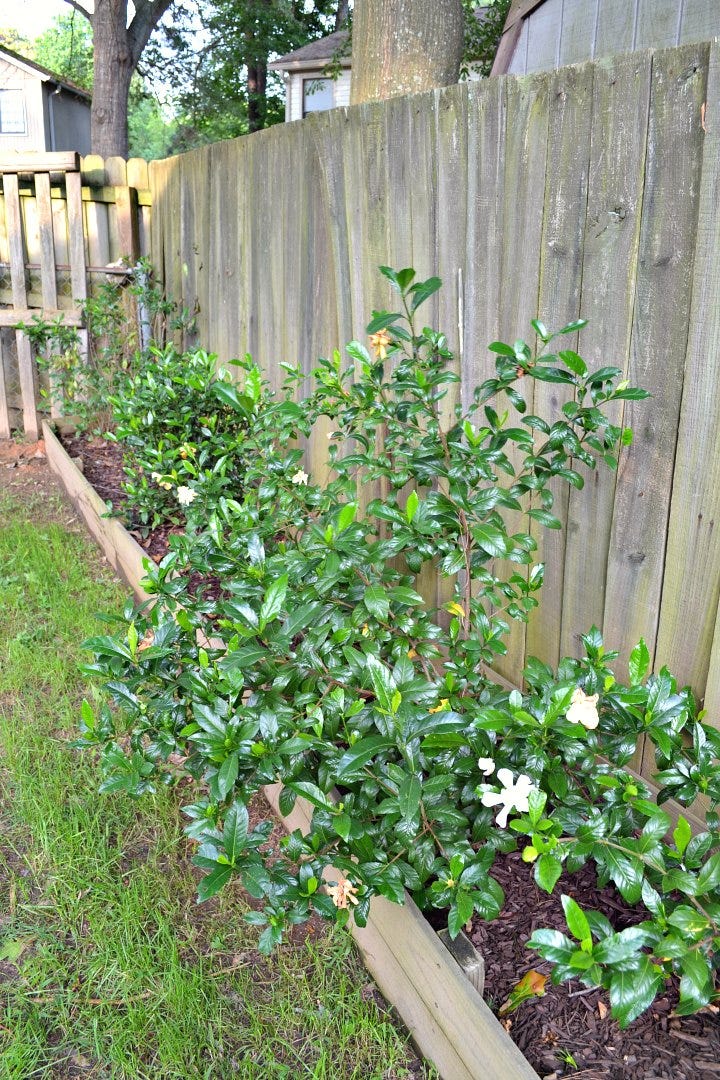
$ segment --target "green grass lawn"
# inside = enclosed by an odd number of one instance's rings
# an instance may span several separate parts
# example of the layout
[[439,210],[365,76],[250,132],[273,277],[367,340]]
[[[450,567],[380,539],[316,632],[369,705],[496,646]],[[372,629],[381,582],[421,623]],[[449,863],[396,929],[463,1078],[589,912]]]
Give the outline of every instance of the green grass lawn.
[[102,568],[100,557],[73,522],[71,510],[44,492],[31,497],[0,492],[0,1080],[79,1077],[161,1080],[203,1078],[393,1078],[431,1076],[387,1016],[345,933],[303,933],[268,960],[256,952],[256,930],[242,923],[244,900],[238,887],[200,908],[195,903],[196,882],[175,793],[166,791],[139,801],[97,794],[99,778],[93,757],[68,748],[77,724],[79,702],[88,691],[77,671],[81,641],[101,630],[95,612],[117,610],[126,593]]

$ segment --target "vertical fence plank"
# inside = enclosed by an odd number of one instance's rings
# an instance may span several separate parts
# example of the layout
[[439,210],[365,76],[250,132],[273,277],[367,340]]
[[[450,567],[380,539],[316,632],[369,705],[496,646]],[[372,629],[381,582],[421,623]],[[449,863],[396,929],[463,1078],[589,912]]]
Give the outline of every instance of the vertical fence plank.
[[658,624],[666,540],[683,375],[683,359],[687,346],[692,280],[687,271],[693,259],[695,225],[697,217],[703,131],[697,121],[706,90],[707,45],[655,54],[652,73],[647,157],[628,376],[631,383],[651,391],[651,401],[625,402],[623,421],[634,430],[634,443],[620,458],[607,567],[603,628],[608,645],[620,648],[619,666],[625,667],[632,645],[644,637],[653,656]]
[[[503,190],[505,209],[502,242],[503,252],[501,280],[499,338],[512,341],[531,332],[530,320],[537,316],[538,290],[547,160],[549,93],[552,75],[535,74],[511,80],[508,85],[505,137],[505,167]],[[508,652],[492,665],[500,675],[515,683],[519,682],[525,661],[526,626],[510,619],[510,632],[506,638]],[[529,530],[529,519],[525,513],[510,511],[506,516],[509,534]],[[498,568],[499,577],[508,578],[515,572],[527,574],[526,568],[514,563],[503,563]],[[509,443],[505,452],[515,466],[519,466],[524,455]],[[511,405],[508,427],[519,426],[519,415]],[[528,402],[528,412],[533,410],[532,397]]]
[[52,211],[49,173],[38,173],[35,178],[35,185],[38,213],[41,269],[42,299],[42,307],[48,309],[57,309],[58,305],[55,263],[55,251],[52,218]]
[[[681,681],[691,684],[701,696],[705,688],[720,592],[720,400],[717,390],[720,380],[720,355],[716,346],[720,338],[720,147],[720,45],[711,45],[707,88],[702,172],[693,277],[693,290],[684,385],[672,495],[656,657],[656,663],[667,663]],[[711,700],[716,708],[718,691],[716,685],[711,688]],[[702,124],[699,112],[694,123]]]
[[[587,206],[594,71],[594,66],[586,64],[555,74],[550,89],[549,145],[552,149],[547,169],[538,308],[539,316],[549,328],[556,329],[579,317],[582,276],[582,256]],[[560,637],[564,599],[564,566],[569,492],[567,483],[555,479],[550,486],[555,500],[552,512],[563,524],[562,530],[549,530],[531,521],[531,532],[538,546],[532,559],[545,565],[544,585],[537,597],[540,606],[530,615],[526,638],[527,653],[555,667],[560,659]],[[561,406],[571,397],[568,388],[559,384],[535,382],[533,412],[552,422],[561,415]],[[576,338],[565,338],[562,344],[567,348],[576,348]]]
[[[580,338],[581,352],[591,370],[610,364],[626,370],[633,314],[649,102],[650,56],[644,52],[600,61],[595,70],[588,201],[583,256],[582,315],[590,321]],[[602,629],[605,597],[604,583],[617,476],[602,464],[590,472],[583,469],[585,485],[581,491],[572,489],[569,494],[561,647],[561,655],[576,655],[583,650],[579,637],[594,624]],[[619,404],[607,410],[614,423],[622,422],[622,408]]]
[[[18,178],[16,174],[4,174],[3,182],[6,222],[8,232],[10,267],[13,302],[15,308],[23,309],[27,308],[27,288],[25,272],[25,250],[23,236],[23,227],[20,204]],[[24,433],[27,437],[34,440],[38,438],[39,429],[36,405],[36,389],[35,368],[30,341],[26,334],[16,331],[16,340],[23,418]]]
[[9,404],[6,375],[6,364],[4,336],[3,330],[0,328],[0,439],[8,439],[11,435],[10,413]]
[[87,286],[85,242],[83,223],[81,184],[81,172],[66,173],[66,181],[70,274],[73,300],[84,300],[87,295]]
[[[38,219],[41,272],[42,300],[43,309],[56,310],[58,305],[51,195],[49,173],[38,173],[35,177],[35,189]],[[60,413],[61,402],[57,399],[51,379],[50,384],[50,396],[51,416],[55,419]]]
[[505,168],[505,142],[503,136],[505,128],[506,94],[510,80],[506,78],[493,78],[468,85],[467,179],[467,220],[464,268],[463,357],[461,391],[465,409],[471,406],[473,389],[492,374],[492,362],[486,346],[499,336],[504,214],[503,183]]

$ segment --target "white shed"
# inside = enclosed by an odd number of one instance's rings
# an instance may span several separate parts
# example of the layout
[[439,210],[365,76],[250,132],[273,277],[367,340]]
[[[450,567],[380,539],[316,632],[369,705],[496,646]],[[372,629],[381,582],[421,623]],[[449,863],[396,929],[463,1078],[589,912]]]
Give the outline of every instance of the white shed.
[[663,48],[709,40],[720,35],[720,0],[513,0],[491,74],[525,74],[646,48]]
[[[271,70],[283,73],[286,89],[286,122],[303,118],[310,113],[348,105],[350,100],[351,59],[348,47],[348,32],[342,30],[314,41],[268,64]],[[337,79],[327,75],[327,66],[331,63],[340,70]]]
[[91,95],[80,87],[59,77],[45,68],[5,48],[0,48],[0,151],[38,152],[75,151],[87,155],[90,151],[90,127]]

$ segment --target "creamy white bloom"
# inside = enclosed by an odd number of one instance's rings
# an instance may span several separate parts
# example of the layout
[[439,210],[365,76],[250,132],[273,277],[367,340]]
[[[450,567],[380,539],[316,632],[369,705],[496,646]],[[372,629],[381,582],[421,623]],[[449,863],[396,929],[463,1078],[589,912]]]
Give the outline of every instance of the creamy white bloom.
[[179,486],[176,493],[178,501],[182,506],[189,506],[197,496],[197,492],[186,486]]
[[296,485],[307,485],[309,477],[308,474],[301,469],[299,469],[291,478],[291,482]]
[[482,793],[481,801],[484,806],[500,806],[501,808],[495,819],[498,826],[502,828],[506,828],[509,812],[514,809],[521,813],[529,811],[529,793],[538,790],[528,775],[520,774],[515,782],[511,770],[502,767],[497,773],[497,778],[502,786],[501,792],[487,790]]
[[578,687],[573,693],[570,707],[565,716],[570,723],[579,723],[588,729],[595,729],[599,723],[599,716],[597,706],[599,694],[586,695],[582,689]]
[[488,776],[492,774],[495,768],[495,763],[493,759],[480,757],[478,760],[478,767],[483,774],[483,775]]

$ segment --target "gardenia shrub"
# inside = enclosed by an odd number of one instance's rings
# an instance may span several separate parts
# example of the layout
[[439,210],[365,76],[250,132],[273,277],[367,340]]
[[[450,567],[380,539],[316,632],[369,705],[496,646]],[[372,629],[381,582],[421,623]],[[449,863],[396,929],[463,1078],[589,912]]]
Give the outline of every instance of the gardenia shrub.
[[[445,909],[452,936],[475,914],[491,920],[502,910],[504,895],[491,870],[498,854],[520,849],[536,884],[552,893],[563,870],[572,873],[589,862],[639,911],[638,925],[617,932],[602,913],[585,911],[563,894],[568,934],[538,929],[528,944],[555,965],[553,979],[607,986],[614,1014],[624,1026],[646,1008],[672,975],[680,975],[680,1013],[696,1010],[713,998],[718,935],[720,868],[718,815],[708,811],[706,831],[694,837],[682,816],[675,828],[659,804],[671,796],[685,805],[704,793],[714,806],[720,795],[718,736],[666,670],[648,676],[649,652],[642,641],[632,654],[627,686],[617,682],[597,629],[584,636],[585,656],[562,661],[557,672],[532,659],[523,673],[526,692],[497,686],[486,666],[503,653],[510,620],[526,620],[543,579],[529,525],[557,528],[550,480],[583,487],[581,468],[616,464],[616,453],[631,435],[609,421],[607,404],[646,396],[610,365],[591,372],[576,351],[554,347],[585,325],[579,320],[553,335],[535,321],[539,352],[524,342],[491,344],[497,373],[459,405],[446,337],[419,324],[418,309],[441,283],[382,268],[400,298],[401,311],[375,313],[369,327],[371,351],[355,341],[346,349],[354,364],[345,370],[340,354],[319,362],[313,395],[297,402],[298,372],[274,395],[249,360],[243,361],[244,385],[219,390],[223,405],[236,408],[245,425],[237,497],[192,478],[187,530],[148,577],[154,603],[126,607],[118,635],[93,638],[88,673],[105,679],[116,709],[83,707],[81,745],[101,747],[104,791],[144,792],[188,775],[197,781],[186,833],[197,842],[201,901],[236,880],[263,906],[246,917],[263,928],[259,947],[271,950],[288,926],[315,914],[363,925],[375,894],[402,904],[406,889],[422,909]],[[247,806],[255,791],[281,781],[284,814],[302,797],[312,806],[312,826],[268,847],[272,818],[250,828]],[[330,423],[331,480],[322,488],[303,467],[300,443],[322,416]],[[626,766],[642,733],[654,745],[661,788],[657,801]],[[527,413],[535,380],[566,384],[573,396],[552,418]],[[448,601],[439,609],[417,589],[424,572],[446,584]],[[509,531],[510,515],[526,527]]]
[[217,356],[198,348],[182,351],[172,343],[162,346],[152,344],[120,381],[116,393],[109,398],[114,421],[108,437],[122,445],[127,505],[122,511],[129,523],[146,533],[160,524],[185,522],[185,508],[200,495],[197,511],[207,512],[207,499],[213,500],[227,487],[236,492],[242,481],[244,466],[243,446],[249,415],[232,386],[230,371],[218,365]]

